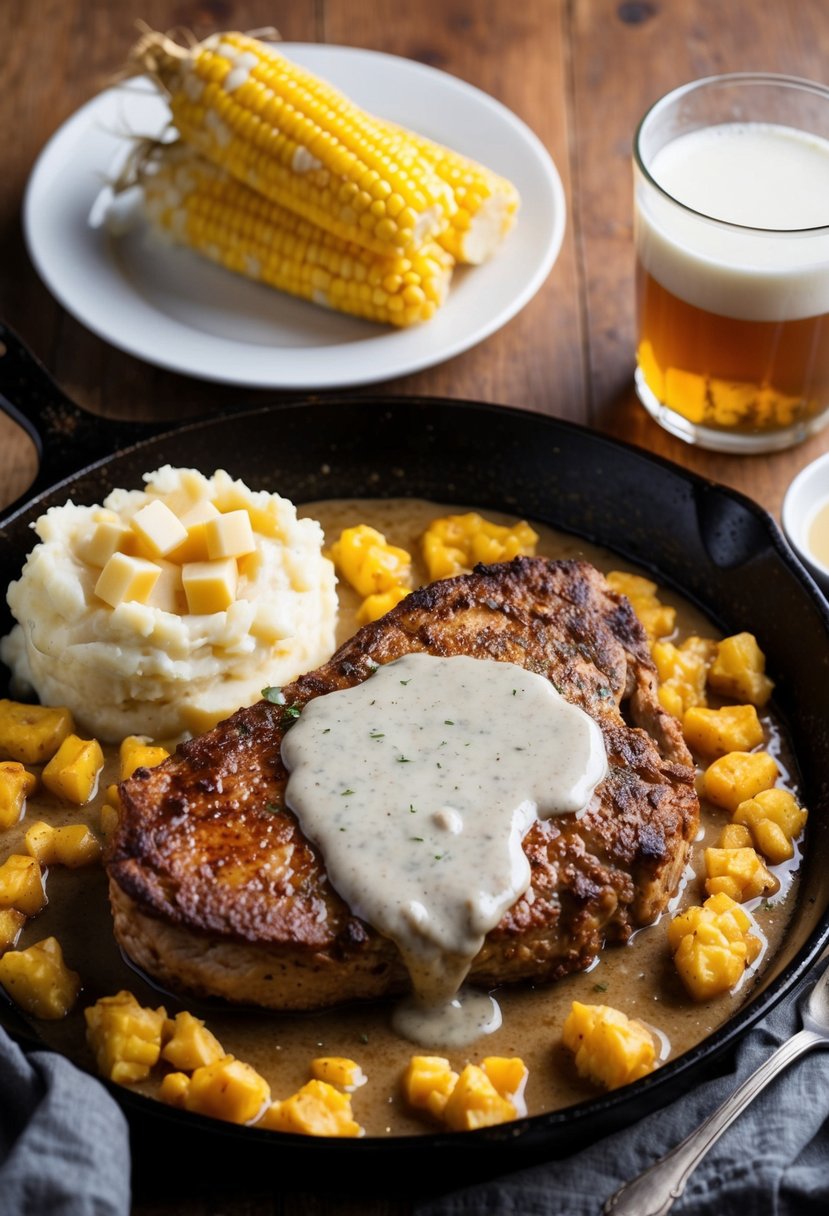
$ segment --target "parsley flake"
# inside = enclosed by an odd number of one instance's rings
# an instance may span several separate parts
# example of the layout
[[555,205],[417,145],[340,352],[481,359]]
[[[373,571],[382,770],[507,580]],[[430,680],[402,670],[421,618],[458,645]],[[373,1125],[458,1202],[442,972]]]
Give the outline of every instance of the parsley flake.
[[273,802],[268,802],[265,804],[265,808],[268,812],[275,813],[281,813],[283,808],[279,805]]
[[375,740],[379,740],[385,738],[384,732],[374,731],[370,731],[369,734],[371,739]]
[[399,763],[410,763],[411,759],[401,755],[396,758]]
[[450,725],[454,725],[455,724],[453,720],[446,719],[445,721],[444,719],[444,724]]
[[415,836],[414,836],[409,839],[414,842],[423,842],[424,838]]
[[596,982],[593,986],[593,992],[606,992],[608,988],[607,983]]
[[261,694],[263,698],[273,704],[280,705],[284,705],[285,701],[281,688],[272,686],[261,689]]
[[341,791],[341,796],[351,796],[356,792],[352,789],[349,788]]
[[400,680],[400,684],[405,686],[409,684],[411,680],[411,678],[410,678],[406,680]]

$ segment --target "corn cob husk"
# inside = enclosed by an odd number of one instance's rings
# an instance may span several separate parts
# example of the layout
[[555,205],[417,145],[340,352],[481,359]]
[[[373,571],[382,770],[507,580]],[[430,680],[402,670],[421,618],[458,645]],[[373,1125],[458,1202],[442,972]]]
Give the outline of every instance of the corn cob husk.
[[143,189],[146,213],[159,230],[174,240],[237,273],[309,301],[379,323],[403,327],[430,319],[446,297],[453,268],[453,258],[435,244],[426,244],[407,254],[378,254],[328,233],[248,188],[180,142],[158,146],[138,165],[137,178]]
[[174,124],[187,143],[244,184],[337,236],[381,253],[407,251],[440,233],[456,210],[452,190],[400,130],[372,118],[330,85],[296,65],[270,45],[237,32],[216,35],[185,49],[159,34],[149,33],[134,48],[130,59],[135,70],[146,69],[167,91]]

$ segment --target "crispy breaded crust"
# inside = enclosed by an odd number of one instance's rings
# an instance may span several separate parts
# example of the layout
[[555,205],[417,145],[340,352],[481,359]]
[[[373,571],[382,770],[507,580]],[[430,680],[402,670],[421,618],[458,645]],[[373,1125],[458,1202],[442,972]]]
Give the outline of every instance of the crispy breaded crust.
[[[606,941],[621,941],[662,912],[678,882],[700,819],[693,765],[676,720],[660,707],[646,637],[627,600],[613,593],[601,575],[586,562],[520,558],[416,590],[381,620],[363,627],[327,664],[283,689],[286,705],[300,708],[312,698],[368,679],[374,667],[415,651],[513,662],[548,677],[567,699],[587,711],[602,728],[610,769],[584,816],[558,816],[533,825],[523,843],[532,871],[532,884],[489,936],[472,966],[471,979],[491,985],[524,979],[553,980],[588,965]],[[263,700],[183,746],[157,769],[139,770],[121,788],[123,815],[108,858],[116,938],[138,965],[170,987],[278,1008],[311,1008],[403,990],[408,982],[395,946],[353,915],[328,882],[322,860],[283,802],[287,774],[279,754],[282,736],[293,720],[282,707]]]

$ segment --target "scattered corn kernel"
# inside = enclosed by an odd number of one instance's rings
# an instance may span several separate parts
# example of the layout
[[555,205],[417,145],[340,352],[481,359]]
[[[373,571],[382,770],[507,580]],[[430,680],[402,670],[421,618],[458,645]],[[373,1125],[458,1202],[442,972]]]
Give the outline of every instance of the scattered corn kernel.
[[35,916],[47,903],[41,868],[36,858],[21,854],[12,854],[0,867],[0,908],[14,908],[28,916]]
[[443,1113],[443,1120],[451,1130],[471,1130],[482,1127],[497,1125],[515,1119],[517,1114],[515,1106],[498,1092],[493,1083],[481,1067],[474,1064],[467,1064],[462,1071],[447,1100]]
[[235,558],[226,558],[213,561],[199,561],[186,563],[182,568],[182,582],[189,612],[193,614],[210,614],[226,610],[235,600],[237,588],[238,574]]
[[31,705],[0,699],[0,755],[27,765],[43,764],[52,757],[66,737],[74,731],[74,722],[69,709]]
[[97,740],[84,740],[73,734],[63,740],[58,750],[42,771],[42,783],[58,797],[79,806],[88,803],[97,790],[98,778],[104,764],[103,752]]
[[519,1116],[526,1114],[526,1106],[524,1100],[524,1092],[529,1073],[526,1065],[520,1057],[487,1057],[482,1061],[481,1066],[499,1094],[511,1103]]
[[108,803],[103,803],[99,811],[100,821],[100,829],[106,843],[108,843],[112,838],[118,826],[120,815],[120,810],[116,807]]
[[330,1083],[348,1092],[353,1092],[367,1082],[367,1078],[359,1064],[349,1058],[339,1057],[320,1057],[313,1060],[311,1066],[312,1078]]
[[37,779],[34,774],[28,772],[19,761],[1,761],[0,766],[0,829],[9,828],[15,825],[24,815],[27,796],[33,792],[37,784]]
[[0,982],[14,1003],[33,1017],[49,1020],[57,1020],[66,1016],[74,1005],[81,988],[80,976],[65,965],[59,941],[53,937],[49,937],[21,951],[8,950],[0,958]]
[[167,1019],[162,1034],[162,1043],[161,1058],[173,1065],[176,1069],[191,1072],[198,1068],[213,1064],[226,1057],[226,1053],[218,1040],[206,1027],[204,1021],[193,1016],[187,1010],[177,1014],[175,1019]]
[[750,832],[755,845],[773,865],[789,859],[794,855],[793,840],[802,832],[808,817],[807,811],[799,806],[793,794],[788,791],[779,789],[767,789],[759,792],[737,806],[733,818],[734,824],[745,825]]
[[605,1005],[586,1005],[574,1000],[562,1032],[563,1042],[575,1055],[575,1062],[579,1074],[609,1089],[614,1089],[643,1077],[655,1068],[656,1052],[653,1036],[641,1023],[630,1018],[621,1011]]
[[726,706],[716,710],[703,707],[693,707],[687,710],[683,717],[683,733],[690,748],[708,755],[717,756],[736,751],[750,751],[764,741],[763,728],[754,705]]
[[28,852],[43,866],[58,864],[73,868],[78,868],[101,860],[101,845],[87,826],[83,824],[66,825],[56,829],[44,821],[37,821],[31,825],[25,836],[25,841]]
[[162,1006],[155,1010],[141,1006],[132,993],[123,990],[113,996],[102,998],[84,1011],[87,1041],[96,1058],[97,1067],[102,1076],[118,1084],[129,1084],[145,1079],[160,1056],[162,1035],[167,1019],[166,1011]]
[[338,540],[332,544],[329,555],[334,562],[338,573],[364,598],[391,590],[395,586],[408,584],[411,574],[411,556],[405,549],[388,544],[384,535],[375,529],[364,524],[343,530]]
[[721,849],[751,847],[752,839],[750,832],[743,824],[729,823],[722,829],[716,846]]
[[755,752],[734,751],[718,758],[703,772],[702,791],[711,802],[729,811],[734,811],[740,803],[773,786],[779,775],[779,769],[773,757],[765,751]]
[[447,1101],[458,1079],[458,1075],[451,1067],[448,1059],[442,1057],[422,1056],[413,1056],[404,1073],[402,1083],[404,1095],[408,1103],[416,1109],[426,1110],[437,1118],[442,1117]]
[[525,520],[512,525],[498,525],[473,512],[461,515],[449,515],[432,521],[421,538],[423,557],[431,580],[449,577],[469,571],[478,562],[488,564],[509,560],[520,555],[534,555],[539,537]]
[[717,655],[708,673],[709,686],[717,693],[761,707],[768,703],[774,684],[765,674],[765,657],[752,633],[742,632],[722,640],[717,647]]
[[94,588],[94,594],[113,608],[117,608],[120,604],[135,601],[139,603],[147,602],[160,575],[160,569],[156,563],[143,558],[116,552],[108,560],[103,568]]
[[778,879],[770,873],[753,847],[737,847],[733,848],[707,848],[704,855],[707,877],[704,888],[709,896],[723,891],[736,901],[741,903],[754,898],[775,893],[781,887]]
[[270,1087],[263,1077],[249,1065],[228,1054],[216,1061],[196,1069],[191,1076],[184,1103],[185,1109],[237,1124],[247,1124],[257,1119],[266,1103],[270,1103]]
[[753,923],[747,913],[723,891],[709,897],[702,906],[692,906],[673,919],[668,928],[668,941],[679,974],[690,995],[697,1000],[706,1000],[727,991],[739,982],[746,968],[757,956],[761,948],[761,941],[749,931]]
[[168,758],[170,753],[164,747],[154,744],[145,736],[128,736],[122,740],[119,749],[119,771],[120,781],[127,781],[139,767],[154,768]]
[[24,913],[12,907],[0,908],[0,955],[15,946],[20,933],[27,918]]
[[161,1101],[180,1109],[184,1109],[191,1079],[183,1072],[173,1072],[165,1075],[162,1079],[159,1089],[159,1097]]
[[673,607],[663,604],[656,595],[657,585],[650,580],[638,575],[614,570],[607,575],[607,583],[616,594],[626,596],[649,638],[653,640],[669,636],[675,629],[676,611]]
[[680,647],[662,639],[652,643],[651,652],[659,680],[659,699],[664,708],[681,719],[685,711],[692,706],[706,705],[706,683],[710,659],[705,639],[690,636]]
[[383,616],[410,593],[410,588],[401,585],[397,585],[384,592],[380,592],[369,596],[364,599],[357,613],[356,619],[359,626],[378,619]]
[[365,1131],[353,1118],[350,1095],[321,1080],[314,1078],[288,1099],[272,1103],[256,1126],[272,1130],[317,1136],[360,1137]]

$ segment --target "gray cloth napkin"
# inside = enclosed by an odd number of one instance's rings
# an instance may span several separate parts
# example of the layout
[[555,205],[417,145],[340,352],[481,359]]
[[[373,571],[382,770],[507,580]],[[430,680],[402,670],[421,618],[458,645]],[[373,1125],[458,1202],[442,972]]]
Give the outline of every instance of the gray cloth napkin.
[[126,1119],[117,1104],[102,1085],[57,1054],[46,1050],[27,1053],[0,1028],[0,1211],[3,1216],[126,1216],[130,1209],[130,1152]]
[[[822,1216],[829,1212],[829,1052],[820,1048],[804,1055],[773,1081],[724,1134],[692,1175],[683,1196],[670,1211],[678,1216]],[[636,1124],[569,1157],[415,1205],[415,1216],[598,1216],[604,1203],[622,1183],[636,1176],[682,1140],[731,1094],[776,1048],[800,1028],[796,994],[779,1005],[744,1037],[725,1072]]]

